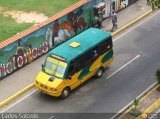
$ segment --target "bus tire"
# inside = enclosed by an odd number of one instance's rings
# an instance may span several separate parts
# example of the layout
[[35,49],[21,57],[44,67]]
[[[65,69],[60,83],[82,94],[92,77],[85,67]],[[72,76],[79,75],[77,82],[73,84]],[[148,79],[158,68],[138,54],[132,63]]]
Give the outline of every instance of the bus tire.
[[100,67],[97,71],[95,77],[96,78],[100,78],[103,74],[104,70],[103,67]]
[[64,99],[68,97],[70,93],[70,89],[71,88],[67,87],[65,88],[64,88],[60,96],[61,99]]

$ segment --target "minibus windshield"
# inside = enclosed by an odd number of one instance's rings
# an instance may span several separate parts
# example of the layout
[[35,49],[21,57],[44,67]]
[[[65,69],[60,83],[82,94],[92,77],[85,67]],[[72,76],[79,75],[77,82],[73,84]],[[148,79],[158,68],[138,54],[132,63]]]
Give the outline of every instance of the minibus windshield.
[[67,63],[64,62],[57,59],[51,57],[47,57],[44,65],[44,72],[48,73],[49,74],[55,76],[59,78],[63,78],[64,76],[65,71],[67,67]]

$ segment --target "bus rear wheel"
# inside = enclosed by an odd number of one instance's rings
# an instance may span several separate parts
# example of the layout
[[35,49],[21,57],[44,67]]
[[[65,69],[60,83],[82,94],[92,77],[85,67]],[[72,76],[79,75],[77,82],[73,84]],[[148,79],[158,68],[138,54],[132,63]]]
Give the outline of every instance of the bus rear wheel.
[[70,90],[67,86],[66,88],[64,88],[60,96],[61,99],[64,99],[69,96],[70,92]]
[[103,74],[104,71],[102,67],[101,68],[100,67],[96,73],[95,77],[98,78],[100,78]]

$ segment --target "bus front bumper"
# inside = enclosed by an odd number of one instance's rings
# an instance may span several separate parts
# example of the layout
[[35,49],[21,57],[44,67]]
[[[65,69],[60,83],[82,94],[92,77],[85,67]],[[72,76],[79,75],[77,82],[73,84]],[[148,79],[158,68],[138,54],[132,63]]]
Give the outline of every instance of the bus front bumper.
[[51,96],[58,97],[61,95],[61,91],[57,92],[50,91],[47,89],[43,88],[35,83],[35,88],[36,88],[42,92],[43,93]]

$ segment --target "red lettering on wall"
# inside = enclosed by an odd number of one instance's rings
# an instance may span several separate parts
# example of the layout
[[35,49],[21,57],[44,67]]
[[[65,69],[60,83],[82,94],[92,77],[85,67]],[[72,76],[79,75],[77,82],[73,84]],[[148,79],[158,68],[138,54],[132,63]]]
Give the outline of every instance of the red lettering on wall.
[[39,49],[38,47],[38,56],[41,56],[43,53],[43,47],[42,49],[41,44]]
[[2,63],[0,63],[0,77],[2,77]]
[[33,48],[32,51],[32,56],[34,59],[37,58],[37,48]]
[[13,63],[14,71],[17,67],[16,64],[15,55],[13,58]]
[[44,42],[43,45],[44,46],[43,53],[47,53],[49,49],[49,46],[47,42]]
[[27,55],[25,53],[23,57],[24,64],[28,63],[27,62]]
[[23,57],[21,56],[20,55],[17,59],[18,67],[22,67],[23,65]]
[[6,76],[7,75],[6,71],[6,67],[4,63],[3,65],[4,73],[2,73]]
[[[10,74],[15,70],[18,68],[20,68],[24,65],[28,63],[32,62],[33,59],[36,59],[37,57],[42,55],[43,54],[48,52],[49,48],[49,46],[47,42],[44,42],[43,44],[38,47],[40,48],[32,48],[34,49],[30,48],[26,53],[24,53],[23,57],[22,55],[18,56],[16,55],[12,56],[12,57],[11,61],[6,63],[7,64],[0,63],[0,79],[8,74]],[[31,61],[29,61],[30,59]]]
[[7,73],[11,73],[13,70],[13,68],[11,62],[8,62],[6,65],[6,71]]

